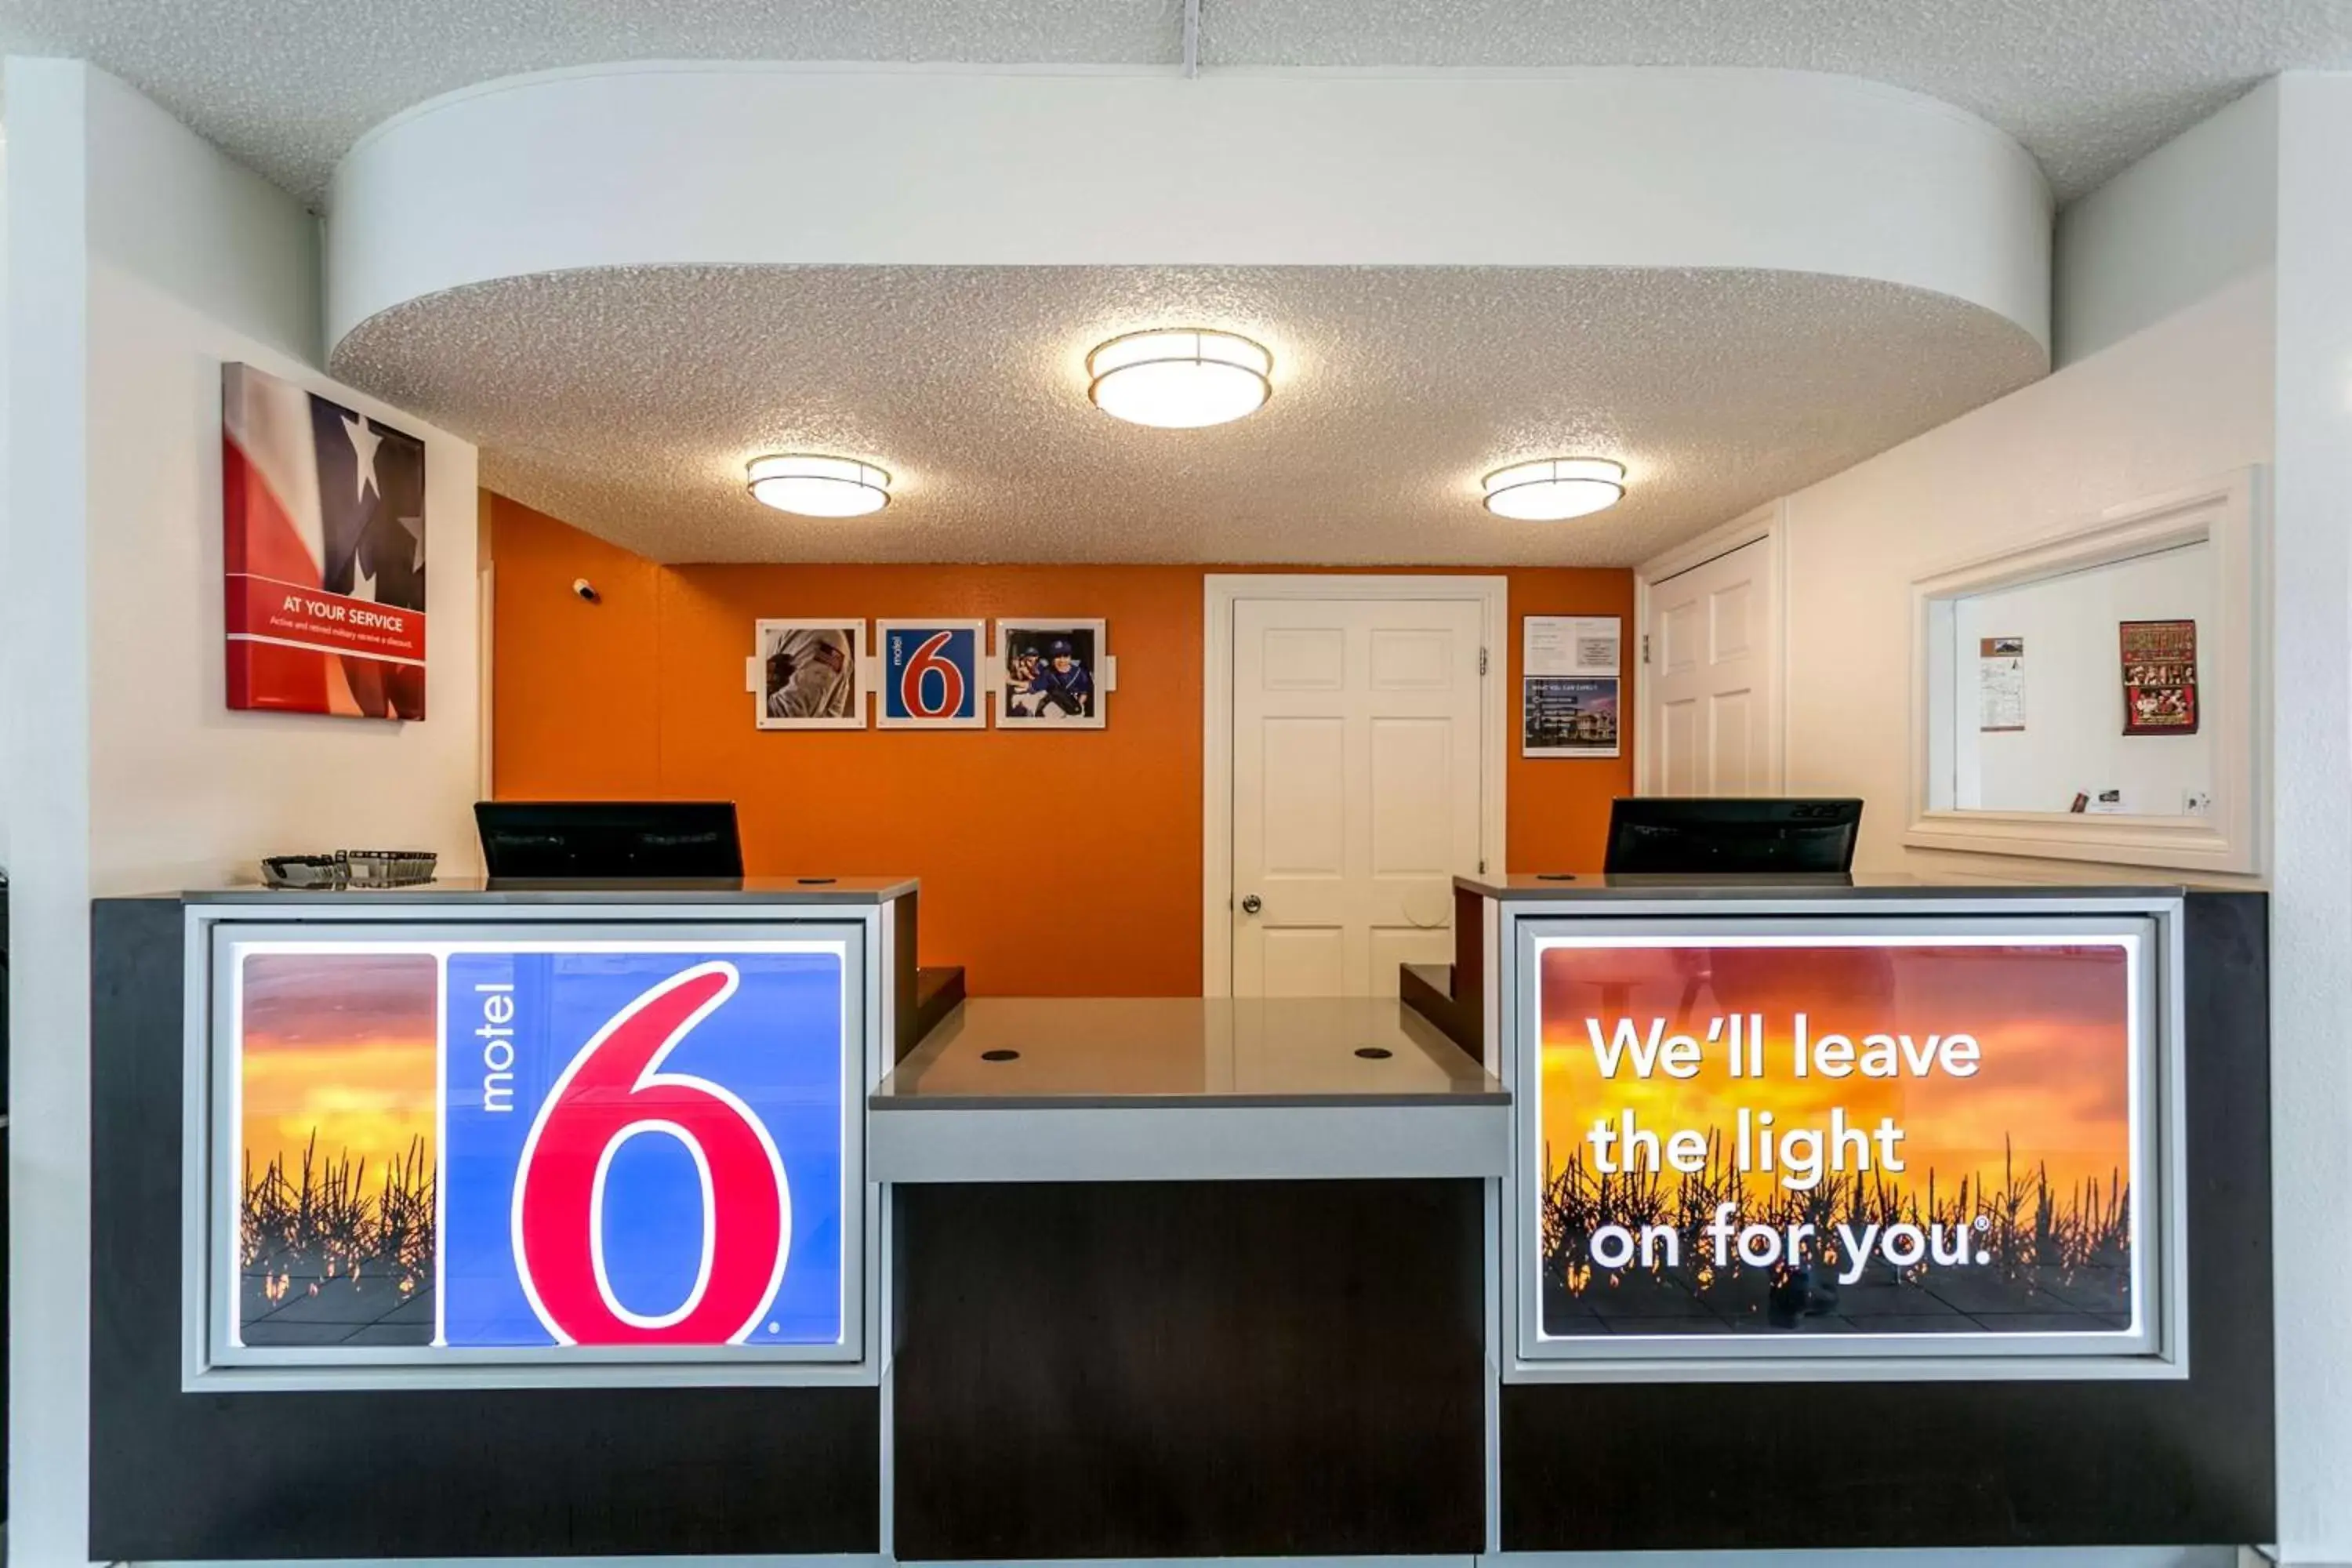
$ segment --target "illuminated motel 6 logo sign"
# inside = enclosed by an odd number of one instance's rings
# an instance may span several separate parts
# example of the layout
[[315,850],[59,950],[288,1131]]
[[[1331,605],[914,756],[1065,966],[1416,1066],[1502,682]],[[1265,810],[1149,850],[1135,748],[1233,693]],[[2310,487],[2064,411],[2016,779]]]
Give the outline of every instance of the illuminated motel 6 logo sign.
[[[604,1347],[810,1345],[841,1338],[843,963],[838,952],[572,952],[475,951],[451,952],[446,984],[444,1343]],[[802,1196],[800,1252],[795,1252],[795,1193]]]
[[[542,1104],[523,1145],[512,1205],[512,1244],[523,1289],[542,1323],[563,1343],[593,1344],[740,1342],[757,1325],[784,1273],[791,1236],[790,1185],[774,1142],[750,1107],[719,1083],[689,1074],[662,1072],[664,1062],[693,1028],[734,994],[740,981],[733,964],[717,962],[697,966],[647,990],[614,1018],[571,1059]],[[635,1311],[617,1298],[608,1264],[604,1216],[614,1157],[633,1138],[664,1133],[680,1143],[694,1163],[699,1195],[699,1253],[691,1287],[675,1309],[658,1312]]]

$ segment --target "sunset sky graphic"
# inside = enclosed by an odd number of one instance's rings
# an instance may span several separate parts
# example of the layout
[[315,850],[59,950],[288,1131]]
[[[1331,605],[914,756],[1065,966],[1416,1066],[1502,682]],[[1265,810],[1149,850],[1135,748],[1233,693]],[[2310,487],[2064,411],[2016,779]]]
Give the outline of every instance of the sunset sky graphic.
[[[1640,1125],[1664,1136],[1679,1129],[1722,1129],[1727,1143],[1739,1107],[1772,1111],[1778,1129],[1826,1126],[1833,1106],[1868,1128],[1890,1114],[1905,1131],[1903,1184],[1922,1189],[1932,1166],[1940,1194],[1966,1176],[2001,1185],[2004,1136],[2011,1142],[2021,1181],[2042,1164],[2061,1192],[2095,1177],[2104,1194],[2117,1171],[2129,1181],[2129,974],[2123,946],[2087,944],[1549,948],[1540,954],[1541,1111],[1548,1179],[1580,1154],[1593,1168],[1587,1134],[1594,1121],[1632,1109]],[[1798,1079],[1792,1075],[1793,1020],[1803,1011],[1809,1036],[1885,1034],[1970,1034],[1980,1045],[1980,1066],[1973,1077]],[[1651,1018],[1663,1016],[1668,1031],[1703,1036],[1714,1016],[1762,1013],[1765,1016],[1765,1078],[1731,1078],[1726,1048],[1706,1044],[1695,1079],[1635,1078],[1629,1060],[1612,1079],[1601,1072],[1586,1020],[1597,1017],[1606,1037],[1626,1016],[1646,1036]],[[1749,1173],[1748,1190],[1759,1196],[1778,1189],[1779,1173]]]
[[436,1155],[438,963],[431,953],[313,952],[249,953],[243,956],[240,1073],[244,1153],[255,1177],[282,1155],[289,1179],[299,1182],[302,1151],[316,1131],[319,1159],[365,1159],[371,1189],[386,1165],[405,1158],[414,1141],[421,1138],[428,1173]]

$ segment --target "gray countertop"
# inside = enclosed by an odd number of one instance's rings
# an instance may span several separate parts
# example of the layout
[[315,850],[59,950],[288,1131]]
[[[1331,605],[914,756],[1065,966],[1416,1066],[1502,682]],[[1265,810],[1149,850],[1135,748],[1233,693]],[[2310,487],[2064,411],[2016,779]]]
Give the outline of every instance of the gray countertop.
[[446,900],[476,903],[527,905],[799,903],[866,905],[887,902],[917,890],[914,878],[845,877],[834,878],[756,878],[739,879],[581,879],[527,881],[446,879],[409,888],[282,889],[254,886],[185,890],[178,895],[186,902],[212,904],[255,904],[289,907],[298,904],[410,903]]
[[1170,1106],[1369,1106],[1508,1104],[1503,1086],[1452,1042],[1394,999],[975,998],[963,1003],[869,1097],[876,1111]]
[[2188,889],[2177,882],[2058,883],[1990,880],[1928,880],[1903,876],[1856,874],[1853,876],[1617,876],[1588,871],[1575,874],[1514,874],[1503,879],[1456,876],[1455,888],[1490,898],[1512,901],[1674,900],[1727,900],[1802,898],[1832,900],[1937,897],[1980,899],[2091,897],[2108,898],[2179,897]]

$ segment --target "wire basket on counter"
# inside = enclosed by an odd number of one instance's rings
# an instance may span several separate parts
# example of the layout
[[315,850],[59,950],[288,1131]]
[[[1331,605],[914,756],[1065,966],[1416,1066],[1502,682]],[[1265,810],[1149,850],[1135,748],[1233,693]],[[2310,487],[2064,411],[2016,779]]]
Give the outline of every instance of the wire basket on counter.
[[437,856],[432,851],[341,850],[328,854],[267,857],[262,863],[265,883],[271,888],[290,889],[390,888],[420,885],[433,881]]

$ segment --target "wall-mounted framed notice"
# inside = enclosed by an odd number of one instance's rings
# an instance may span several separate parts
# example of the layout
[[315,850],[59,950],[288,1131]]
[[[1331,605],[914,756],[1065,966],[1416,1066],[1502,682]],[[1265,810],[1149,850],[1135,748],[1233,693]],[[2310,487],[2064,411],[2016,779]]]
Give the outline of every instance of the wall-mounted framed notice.
[[986,623],[980,619],[877,619],[879,710],[877,723],[880,728],[984,728],[988,718],[982,693]]
[[423,439],[251,366],[228,363],[222,369],[227,707],[397,720],[425,717],[425,447]]
[[747,683],[755,699],[755,721],[761,730],[864,729],[867,722],[863,675],[866,621],[853,618],[807,617],[761,620],[755,623],[755,650],[747,671]]
[[1116,663],[1108,651],[1107,623],[1101,618],[1027,617],[997,619],[992,663],[991,702],[997,728],[1025,731],[1106,728],[1108,695],[1116,686]]
[[2158,1012],[2158,971],[2177,963],[2166,916],[2122,910],[2111,913],[1713,919],[1518,920],[1514,931],[1522,1160],[1515,1174],[1513,1314],[1519,1368],[1538,1376],[1703,1379],[1885,1377],[2186,1376],[2175,1025]]
[[1522,756],[1533,758],[1615,758],[1621,754],[1622,623],[1617,616],[1524,616],[1523,622],[1522,681]]

